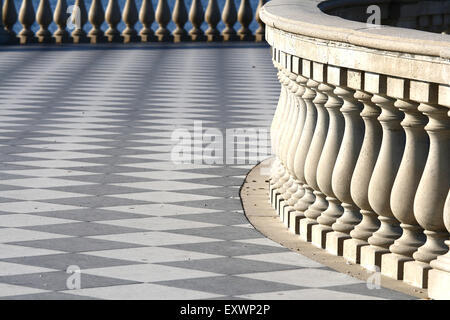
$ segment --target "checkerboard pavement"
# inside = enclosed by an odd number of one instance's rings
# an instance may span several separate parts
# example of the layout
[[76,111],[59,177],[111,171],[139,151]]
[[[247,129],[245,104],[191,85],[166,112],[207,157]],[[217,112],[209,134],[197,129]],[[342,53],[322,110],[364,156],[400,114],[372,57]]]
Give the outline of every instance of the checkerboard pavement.
[[[364,282],[334,271],[297,253],[292,252],[264,237],[249,224],[243,213],[239,197],[239,188],[252,164],[209,165],[205,164],[176,165],[171,160],[173,130],[183,128],[191,129],[195,121],[202,121],[203,130],[214,128],[268,128],[277,102],[279,86],[267,46],[254,44],[212,45],[158,45],[35,47],[7,47],[0,52],[0,299],[319,299],[407,299],[411,297],[386,289],[369,290]],[[81,288],[72,290],[67,287],[68,266],[78,266],[81,271]]]

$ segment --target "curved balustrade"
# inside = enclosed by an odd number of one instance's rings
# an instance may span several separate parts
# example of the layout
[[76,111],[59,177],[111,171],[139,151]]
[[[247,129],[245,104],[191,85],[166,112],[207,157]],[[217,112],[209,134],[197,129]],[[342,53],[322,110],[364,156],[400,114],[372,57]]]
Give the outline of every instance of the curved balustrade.
[[[176,42],[185,41],[264,41],[265,27],[259,16],[259,10],[265,4],[267,0],[259,0],[258,5],[253,9],[250,0],[241,0],[238,11],[234,0],[226,0],[224,7],[221,14],[217,0],[209,0],[205,9],[200,0],[192,0],[190,8],[186,7],[185,0],[174,0],[174,6],[172,12],[169,6],[169,0],[159,0],[155,8],[150,0],[142,0],[139,9],[135,0],[126,0],[122,9],[118,0],[108,0],[107,5],[104,9],[101,0],[91,0],[90,8],[86,8],[85,0],[75,0],[71,13],[68,13],[68,4],[66,0],[57,0],[56,7],[53,13],[50,4],[50,0],[40,0],[35,8],[32,0],[23,0],[18,12],[13,0],[4,0],[3,6],[0,0],[2,11],[0,18],[0,44],[7,43],[11,44],[44,43],[70,43],[133,42],[172,41]],[[259,26],[254,34],[248,25],[255,21]],[[16,23],[20,23],[21,29],[17,36],[13,29]],[[224,30],[220,31],[216,28],[222,19],[225,26]],[[117,27],[122,21],[125,25],[125,29],[121,33]],[[171,32],[167,27],[172,20],[176,28]],[[49,26],[53,24],[58,28],[52,34],[49,30]],[[193,27],[188,31],[184,26],[189,21]],[[40,30],[33,32],[32,27],[36,22]],[[136,31],[136,25],[138,21],[142,24],[142,28]],[[102,30],[102,25],[105,21],[108,26],[106,30]],[[155,21],[158,25],[155,31],[151,26]],[[240,30],[236,30],[235,26],[238,21],[241,26]],[[206,30],[201,29],[204,22],[207,26]],[[85,26],[88,21],[90,26]]]
[[[288,227],[302,239],[370,270],[381,270],[382,274],[418,287],[428,288],[431,298],[449,298],[450,290],[450,195],[450,36],[446,35],[450,25],[450,5],[448,1],[352,0],[321,1],[317,0],[272,0],[259,11],[259,17],[266,25],[266,39],[272,47],[273,62],[279,73],[281,92],[271,129],[273,149],[276,156],[270,177],[270,201]],[[364,23],[369,17],[367,7],[376,4],[380,10],[382,26]]]

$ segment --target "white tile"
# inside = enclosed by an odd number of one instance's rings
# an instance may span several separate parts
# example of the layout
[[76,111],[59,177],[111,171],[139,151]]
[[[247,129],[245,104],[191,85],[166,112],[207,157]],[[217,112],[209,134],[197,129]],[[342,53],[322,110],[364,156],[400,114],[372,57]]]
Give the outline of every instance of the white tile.
[[221,297],[220,295],[199,291],[163,286],[162,285],[143,283],[145,284],[125,285],[109,287],[91,288],[75,290],[64,291],[64,293],[109,300],[183,300],[187,299],[190,300],[205,299]]
[[212,227],[219,226],[215,224],[199,222],[185,220],[166,218],[168,217],[148,217],[150,218],[126,219],[112,220],[102,221],[99,223],[124,227],[137,228],[157,231],[172,230],[180,229],[199,228]]
[[80,176],[85,175],[98,174],[99,173],[94,173],[82,171],[69,170],[63,169],[28,169],[24,170],[5,170],[0,172],[9,174],[14,175],[28,176],[35,177],[61,177]]
[[330,270],[312,269],[305,268],[305,269],[292,270],[246,274],[239,275],[240,277],[284,283],[285,284],[295,285],[309,287],[316,287],[318,288],[323,287],[361,283],[362,281],[342,273]]
[[12,199],[29,201],[40,200],[58,199],[65,198],[80,197],[87,196],[83,194],[67,192],[45,189],[34,188],[36,189],[24,189],[14,190],[0,191],[0,197],[8,198]]
[[103,164],[84,162],[79,161],[63,160],[38,160],[34,161],[25,161],[9,162],[5,162],[7,163],[15,165],[19,165],[36,167],[49,168],[64,168],[81,167],[102,166]]
[[239,258],[244,259],[259,261],[276,263],[280,263],[290,265],[306,268],[316,268],[323,267],[323,265],[297,253],[293,252],[278,252],[280,253],[259,254],[255,255],[239,256]]
[[178,261],[185,261],[203,259],[209,259],[222,257],[222,256],[203,253],[160,247],[141,247],[137,248],[131,248],[112,250],[107,250],[83,253],[86,255],[90,255],[108,258],[113,258],[117,259],[148,263],[156,263]]
[[7,185],[17,186],[27,188],[52,188],[72,186],[88,185],[92,185],[94,183],[76,181],[72,180],[53,178],[47,178],[44,177],[40,178],[30,178],[14,179],[4,180],[0,181],[0,184]]
[[0,259],[14,258],[18,257],[39,256],[44,255],[48,255],[61,253],[60,251],[43,249],[37,248],[26,247],[14,245],[0,243]]
[[167,281],[183,279],[203,278],[204,277],[220,276],[222,274],[187,269],[153,264],[139,264],[135,265],[131,265],[111,267],[104,268],[86,269],[82,273],[100,276],[139,282],[152,282]]
[[[111,195],[109,196],[114,197],[128,199],[145,201],[159,203],[169,203],[187,201],[196,201],[203,200],[218,199],[218,197],[215,197],[203,195],[188,194],[171,192],[160,192],[154,191],[156,192],[146,192],[132,193]],[[1,191],[0,194],[1,197]]]
[[67,236],[49,233],[22,229],[14,228],[0,228],[0,243],[18,242],[23,241],[29,241],[47,239],[52,239],[65,238],[69,236]]
[[162,191],[169,191],[186,190],[186,191],[198,189],[207,189],[216,188],[220,186],[215,186],[200,184],[186,182],[172,181],[149,181],[147,182],[123,183],[112,184],[114,185],[126,187],[145,189],[149,190]]
[[133,205],[125,206],[105,207],[101,209],[108,210],[140,214],[146,215],[159,216],[181,215],[188,214],[197,214],[206,213],[219,212],[220,210],[200,208],[189,207],[171,204],[146,204],[142,205]]
[[16,228],[32,226],[43,225],[61,224],[65,223],[78,222],[74,220],[63,219],[48,217],[26,214],[11,214],[7,215],[0,215],[0,227],[16,227]]
[[197,173],[182,172],[172,171],[151,171],[149,172],[142,172],[120,173],[122,175],[136,177],[149,179],[162,180],[184,180],[197,179],[216,178],[221,176],[205,174]]
[[110,235],[93,236],[89,238],[91,238],[114,241],[130,243],[151,246],[155,246],[174,245],[178,244],[199,243],[217,241],[221,241],[221,240],[204,237],[185,235],[163,232],[152,231],[152,232],[131,233]]
[[55,271],[55,269],[51,269],[39,267],[23,265],[21,264],[4,262],[0,261],[0,276],[8,276],[26,274],[39,273]]
[[20,295],[33,294],[45,292],[48,292],[45,290],[37,289],[21,286],[0,283],[0,297],[7,297]]
[[81,144],[75,143],[54,143],[52,144],[38,144],[28,145],[28,147],[35,148],[51,150],[66,151],[87,150],[91,150],[108,149],[113,147],[109,147],[96,145]]
[[294,290],[273,292],[252,294],[240,295],[238,297],[246,299],[257,300],[384,300],[384,299],[371,296],[334,291],[322,289],[303,289],[301,290]]
[[90,158],[107,157],[104,155],[98,154],[94,154],[82,152],[64,151],[50,151],[46,152],[42,152],[24,153],[15,154],[13,155],[18,155],[24,157],[40,158],[44,159],[59,160],[82,159]]
[[17,213],[30,213],[37,212],[56,211],[69,210],[80,209],[82,208],[78,206],[62,205],[49,203],[33,201],[21,201],[17,202],[0,203],[0,211],[6,212]]

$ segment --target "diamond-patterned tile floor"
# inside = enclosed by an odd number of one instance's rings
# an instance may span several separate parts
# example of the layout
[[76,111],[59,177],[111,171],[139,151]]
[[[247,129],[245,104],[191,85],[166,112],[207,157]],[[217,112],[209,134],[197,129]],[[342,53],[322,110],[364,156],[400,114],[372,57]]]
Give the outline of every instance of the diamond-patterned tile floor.
[[[174,164],[171,155],[177,141],[172,139],[173,132],[192,132],[201,120],[202,132],[218,129],[223,133],[230,128],[255,128],[267,132],[280,90],[267,46],[252,44],[216,45],[181,45],[70,47],[7,47],[0,52],[0,298],[5,299],[329,299],[348,299],[411,298],[393,291],[384,289],[371,290],[361,281],[336,272],[268,240],[249,224],[243,213],[239,197],[239,188],[252,164],[209,164],[204,163]],[[79,289],[70,289],[67,285],[69,265],[81,269]],[[194,133],[192,152],[202,152],[202,143]],[[180,145],[192,144],[190,139]],[[259,143],[268,141],[265,135]]]

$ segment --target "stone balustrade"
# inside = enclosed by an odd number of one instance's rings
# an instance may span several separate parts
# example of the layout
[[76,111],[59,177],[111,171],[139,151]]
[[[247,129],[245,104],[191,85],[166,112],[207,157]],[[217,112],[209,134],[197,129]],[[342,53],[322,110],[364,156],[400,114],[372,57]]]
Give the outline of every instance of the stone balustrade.
[[[241,0],[237,10],[234,0],[227,0],[221,14],[217,0],[208,0],[208,6],[204,9],[200,0],[193,0],[188,11],[184,0],[174,0],[172,13],[167,0],[159,0],[155,9],[151,0],[143,0],[139,9],[135,0],[126,0],[124,6],[121,11],[118,0],[108,0],[108,5],[104,9],[101,0],[91,0],[89,9],[84,0],[75,0],[74,5],[70,11],[67,0],[58,0],[53,14],[50,4],[50,0],[38,0],[36,9],[32,0],[23,0],[18,12],[15,6],[14,0],[4,0],[3,6],[0,0],[0,7],[2,11],[0,18],[0,44],[7,43],[11,44],[46,43],[73,43],[132,42],[175,41],[255,41],[260,42],[264,40],[265,28],[259,16],[259,9],[265,4],[266,0],[260,0],[254,12],[249,0]],[[260,25],[254,33],[248,28],[254,19]],[[176,28],[172,32],[166,27],[172,20]],[[14,27],[18,21],[23,28],[16,34]],[[49,26],[53,23],[58,27],[53,34],[49,31]],[[125,25],[125,29],[121,33],[117,27],[122,21]],[[220,32],[217,27],[222,20],[226,27]],[[36,23],[40,26],[37,32],[32,32],[32,26]],[[189,21],[192,27],[189,31],[185,29],[185,24]],[[135,26],[139,21],[142,26],[141,30],[136,30]],[[108,26],[107,30],[102,30],[102,25],[106,22]],[[155,31],[151,28],[154,21],[158,26]],[[201,26],[204,22],[209,27],[204,31]],[[234,26],[238,21],[241,27],[238,31]]]
[[[271,138],[276,159],[273,164],[269,186],[270,201],[288,228],[302,239],[370,270],[381,270],[382,274],[428,290],[431,298],[450,298],[450,194],[450,36],[446,35],[450,25],[450,1],[401,1],[397,0],[367,1],[272,0],[260,10],[261,19],[266,23],[266,38],[272,49],[273,62],[278,71],[281,90],[271,129]],[[367,24],[367,7],[375,4],[380,9],[382,26]]]

